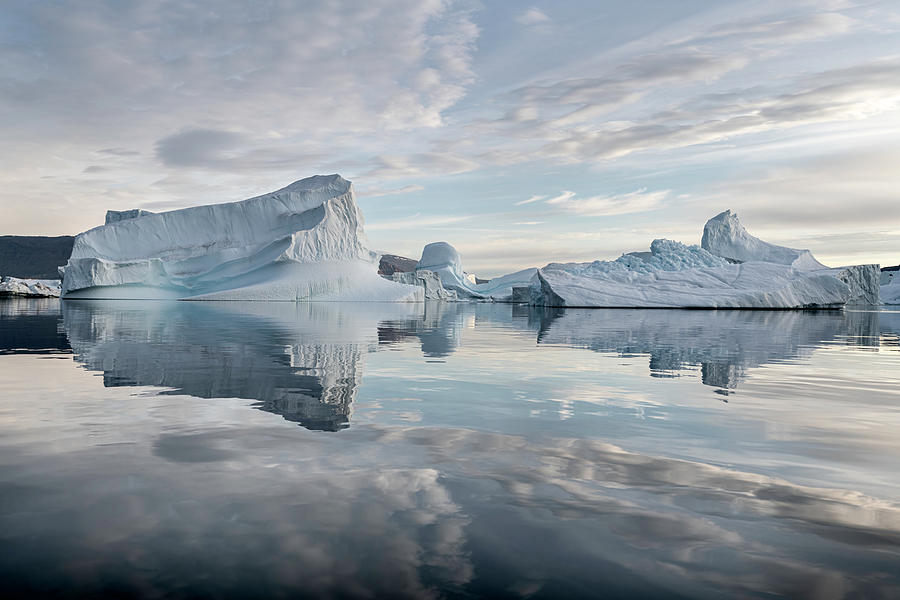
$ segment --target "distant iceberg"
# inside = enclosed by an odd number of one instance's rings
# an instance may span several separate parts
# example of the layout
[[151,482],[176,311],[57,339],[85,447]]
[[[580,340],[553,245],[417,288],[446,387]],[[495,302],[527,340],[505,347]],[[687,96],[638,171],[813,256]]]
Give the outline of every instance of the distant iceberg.
[[537,268],[530,268],[490,280],[483,283],[477,283],[475,277],[463,270],[461,258],[456,249],[447,242],[434,242],[425,246],[420,259],[416,266],[416,271],[430,271],[437,274],[443,287],[456,293],[459,298],[465,300],[486,300],[511,301],[514,287],[534,285]]
[[77,236],[69,262],[63,269],[62,295],[66,298],[101,298],[225,300],[423,301],[425,288],[391,281],[377,275],[378,256],[368,249],[361,216],[350,182],[337,175],[309,177],[272,193],[238,202],[194,207],[155,214],[139,210],[108,212],[105,224]]
[[552,263],[537,271],[537,285],[531,288],[531,302],[536,305],[579,307],[722,308],[835,308],[851,303],[877,304],[879,300],[879,273],[876,265],[829,268],[818,262],[808,250],[797,250],[764,242],[749,234],[732,211],[725,211],[706,223],[701,246],[691,246],[664,239],[653,240],[649,253],[628,253],[613,261],[596,261],[592,263]]
[[36,297],[60,297],[60,280],[32,279],[28,279],[12,277],[0,277],[0,297],[9,296]]

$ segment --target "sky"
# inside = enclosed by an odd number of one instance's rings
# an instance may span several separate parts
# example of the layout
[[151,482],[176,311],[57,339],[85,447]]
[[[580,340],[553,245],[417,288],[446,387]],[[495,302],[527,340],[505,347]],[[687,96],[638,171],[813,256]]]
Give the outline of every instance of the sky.
[[900,5],[894,0],[693,1],[689,0],[498,2],[463,0],[198,1],[6,1],[0,7],[0,235],[71,235],[103,223],[106,209],[141,208],[156,211],[237,200],[270,192],[309,175],[339,173],[353,182],[373,249],[418,258],[425,243],[445,240],[459,249],[465,269],[485,278],[550,262],[589,261],[647,248],[654,237],[698,244],[705,220],[730,207],[752,233],[770,242],[810,249],[824,264],[900,263]]

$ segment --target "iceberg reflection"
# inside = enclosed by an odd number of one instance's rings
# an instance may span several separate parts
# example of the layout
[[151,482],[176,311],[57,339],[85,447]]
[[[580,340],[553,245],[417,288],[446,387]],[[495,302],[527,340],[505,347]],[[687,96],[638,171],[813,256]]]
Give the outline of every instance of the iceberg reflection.
[[102,371],[105,386],[153,386],[170,388],[170,392],[204,398],[239,398],[257,400],[259,409],[278,414],[309,429],[331,431],[347,427],[363,370],[365,354],[377,346],[377,319],[389,310],[396,316],[413,316],[419,308],[414,305],[380,306],[378,310],[342,311],[328,304],[244,303],[215,304],[81,301],[62,303],[65,329],[77,360],[90,370]]
[[807,357],[822,344],[839,343],[868,347],[896,345],[897,315],[872,311],[721,311],[597,309],[553,309],[540,312],[530,320],[539,327],[538,343],[582,348],[624,356],[649,355],[650,376],[675,377],[682,371],[694,371],[699,367],[702,384],[719,388],[723,392],[736,389],[746,378],[748,370],[764,365]]
[[70,353],[71,349],[60,321],[59,300],[54,298],[0,298],[0,354],[49,354]]

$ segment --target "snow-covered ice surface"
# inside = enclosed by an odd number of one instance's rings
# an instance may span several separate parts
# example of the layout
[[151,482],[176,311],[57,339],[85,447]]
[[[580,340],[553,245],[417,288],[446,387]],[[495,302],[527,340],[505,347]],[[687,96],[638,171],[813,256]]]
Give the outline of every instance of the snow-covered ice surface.
[[512,287],[532,286],[537,269],[531,268],[502,276],[481,284],[475,283],[474,276],[463,271],[461,258],[456,249],[447,242],[434,242],[425,246],[415,269],[431,271],[437,274],[444,288],[455,291],[460,299],[510,301],[512,294]]
[[0,277],[0,296],[48,297],[60,297],[60,292],[61,284],[60,280],[26,279],[11,277]]
[[109,212],[106,225],[84,232],[76,238],[71,257],[63,272],[62,295],[67,298],[132,298],[214,300],[251,300],[416,301],[424,299],[421,287],[391,282],[377,275],[377,255],[368,249],[361,216],[350,182],[337,175],[309,177],[272,193],[238,202],[195,207],[155,214],[138,211]]
[[807,250],[797,250],[763,242],[746,232],[735,214],[725,210],[705,224],[702,246],[688,246],[674,241],[659,239],[652,242],[650,253],[629,253],[615,260],[586,263],[550,264],[538,271],[538,286],[532,287],[532,302],[539,305],[581,307],[726,308],[810,308],[839,307],[849,303],[878,303],[878,274],[876,265],[864,265],[831,269],[821,264]]

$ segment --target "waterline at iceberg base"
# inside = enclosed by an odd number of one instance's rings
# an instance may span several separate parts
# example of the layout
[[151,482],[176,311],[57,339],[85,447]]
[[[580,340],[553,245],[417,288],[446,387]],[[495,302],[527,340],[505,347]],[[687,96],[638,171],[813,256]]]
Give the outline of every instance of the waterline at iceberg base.
[[337,175],[307,177],[273,193],[238,202],[201,206],[155,214],[140,210],[110,211],[105,224],[79,235],[63,273],[62,296],[67,299],[132,299],[419,302],[424,300],[525,302],[537,306],[599,308],[729,308],[796,309],[839,308],[848,304],[880,304],[878,265],[829,268],[817,261],[810,252],[769,244],[749,234],[732,211],[726,211],[707,221],[700,246],[663,239],[653,240],[649,252],[630,252],[613,261],[547,264],[482,282],[463,270],[459,253],[446,241],[426,244],[414,273],[393,273],[390,279],[377,275],[379,255],[369,249],[363,229],[363,219],[350,182]]

